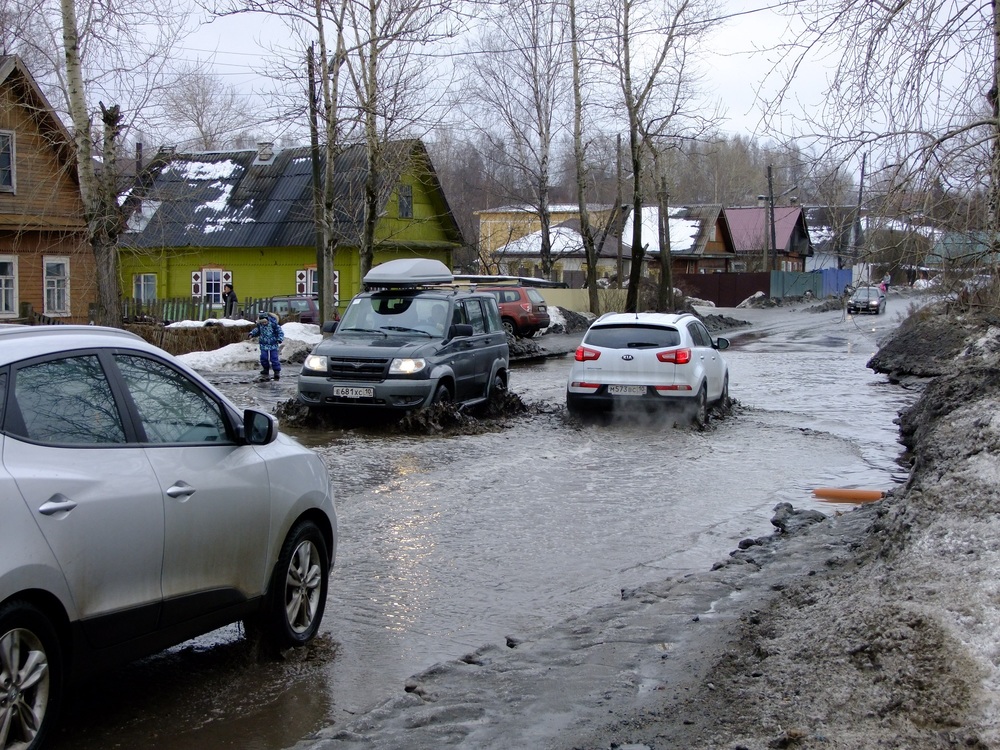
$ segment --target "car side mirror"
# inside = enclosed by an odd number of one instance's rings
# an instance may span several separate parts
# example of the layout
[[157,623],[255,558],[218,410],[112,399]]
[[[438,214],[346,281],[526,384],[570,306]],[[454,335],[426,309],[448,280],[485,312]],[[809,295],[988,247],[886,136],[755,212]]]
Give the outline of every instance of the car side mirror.
[[334,333],[338,327],[339,321],[333,320],[329,320],[324,322],[321,328],[322,333],[327,334]]
[[717,350],[721,350],[728,349],[730,345],[730,341],[724,337],[717,338],[714,346]]
[[275,441],[277,434],[276,420],[271,414],[251,409],[245,409],[243,415],[243,437],[247,444],[254,445],[265,445]]
[[464,337],[469,337],[473,335],[473,329],[472,325],[459,323],[451,325],[449,332],[449,338]]

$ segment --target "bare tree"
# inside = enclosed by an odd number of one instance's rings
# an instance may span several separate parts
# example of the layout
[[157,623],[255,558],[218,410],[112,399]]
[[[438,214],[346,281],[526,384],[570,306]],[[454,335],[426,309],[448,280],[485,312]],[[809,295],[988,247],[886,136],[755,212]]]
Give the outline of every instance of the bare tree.
[[784,47],[784,66],[774,72],[784,83],[768,108],[779,115],[788,114],[794,87],[813,60],[835,61],[822,107],[812,117],[798,112],[797,136],[810,139],[848,160],[863,151],[871,154],[874,182],[887,186],[882,194],[904,196],[911,205],[918,196],[925,214],[942,194],[938,185],[963,185],[966,196],[979,192],[987,196],[984,225],[991,257],[1000,251],[1000,112],[997,93],[1000,88],[1000,3],[992,2],[951,3],[946,0],[914,0],[890,4],[853,0],[813,0],[796,4],[794,10],[803,30]]
[[608,0],[600,11],[608,40],[594,46],[594,54],[614,77],[617,91],[616,104],[623,109],[626,122],[632,182],[632,253],[629,285],[626,297],[626,310],[637,310],[645,247],[642,238],[642,209],[644,198],[644,176],[645,154],[652,136],[662,137],[675,131],[683,114],[695,114],[690,105],[691,72],[687,67],[690,55],[708,29],[709,5],[701,0],[668,0],[664,2],[644,0]]
[[437,117],[435,110],[441,94],[433,92],[431,85],[437,83],[422,53],[436,43],[453,36],[458,0],[398,0],[388,3],[377,0],[360,0],[348,4],[341,32],[348,41],[345,69],[349,78],[362,129],[368,166],[364,191],[364,214],[360,253],[360,271],[362,276],[372,267],[377,243],[376,230],[382,201],[395,186],[387,177],[399,173],[399,159],[409,155],[389,146],[392,141],[420,133]]
[[[95,148],[91,96],[112,96],[130,103],[132,122],[141,113],[162,80],[167,53],[182,32],[182,23],[171,12],[171,7],[156,0],[123,0],[110,7],[67,0],[59,0],[57,23],[49,26],[61,25],[59,39],[65,63],[55,69],[72,123],[77,155],[77,167],[89,242],[96,259],[97,291],[96,322],[108,325],[119,325],[121,320],[117,241],[127,219],[118,199],[119,191],[127,186],[120,181],[116,163],[120,139],[130,122],[120,105],[99,103],[101,117],[100,148]],[[94,156],[101,156],[101,171],[95,168]],[[78,4],[85,12],[82,24],[78,13]]]
[[177,126],[188,126],[195,134],[190,140],[184,141],[197,150],[212,151],[232,146],[237,135],[253,127],[254,121],[251,107],[246,103],[245,96],[235,87],[224,83],[219,77],[206,73],[197,67],[189,66],[180,72],[166,91],[163,98],[166,118]]
[[509,144],[508,152],[520,177],[530,188],[532,198],[530,202],[539,219],[541,230],[541,274],[551,279],[553,263],[550,240],[551,218],[550,199],[553,144],[562,126],[570,85],[567,68],[566,25],[562,3],[547,0],[506,0],[490,8],[484,26],[470,46],[467,67],[469,119],[486,138],[495,144]]

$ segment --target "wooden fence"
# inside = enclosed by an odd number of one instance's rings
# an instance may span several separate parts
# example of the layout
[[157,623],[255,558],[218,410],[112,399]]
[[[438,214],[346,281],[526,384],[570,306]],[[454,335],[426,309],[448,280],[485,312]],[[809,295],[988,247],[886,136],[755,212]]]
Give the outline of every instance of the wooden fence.
[[[214,303],[198,298],[171,298],[151,300],[122,299],[122,317],[124,322],[153,322],[166,324],[183,320],[205,320],[223,317],[223,307],[221,303]],[[247,297],[238,306],[240,318],[254,317],[254,312],[259,309],[268,309],[271,298],[253,298]]]

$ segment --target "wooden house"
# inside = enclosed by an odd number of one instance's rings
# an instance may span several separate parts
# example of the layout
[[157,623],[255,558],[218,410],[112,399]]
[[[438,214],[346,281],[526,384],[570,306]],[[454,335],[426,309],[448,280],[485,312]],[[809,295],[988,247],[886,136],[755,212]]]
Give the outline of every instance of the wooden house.
[[[154,162],[140,196],[132,198],[135,208],[119,244],[123,290],[141,300],[188,296],[219,304],[224,284],[232,284],[240,299],[317,293],[317,268],[311,155],[308,147],[273,151],[266,143],[256,150],[160,155]],[[425,147],[418,139],[392,142],[380,187],[374,264],[398,257],[430,257],[451,265],[453,251],[464,242]],[[363,146],[351,146],[336,159],[334,193],[338,246],[335,263],[340,304],[345,304],[360,288],[360,243],[364,218],[363,195],[368,166]]]
[[725,212],[732,238],[736,255],[731,271],[762,271],[773,270],[802,272],[806,270],[806,258],[813,254],[813,249],[802,206],[774,206],[774,224],[775,248],[771,247],[768,206],[726,208]]
[[[502,258],[503,251],[513,242],[527,236],[540,232],[541,224],[536,207],[522,204],[479,210],[474,213],[479,219],[479,245],[481,256],[491,260]],[[554,204],[549,207],[550,227],[553,228],[574,221],[579,222],[579,208],[577,204]],[[610,205],[588,205],[591,224],[595,227],[604,227],[611,216],[614,207]]]
[[[729,263],[735,256],[726,218],[721,206],[687,206],[672,209],[669,217],[671,266],[674,274],[726,272]],[[587,264],[577,216],[555,226],[550,234],[553,268],[552,280],[566,282],[572,287],[581,287],[585,282]],[[598,279],[616,279],[620,273],[624,281],[629,275],[631,266],[633,227],[632,214],[625,208],[623,218],[598,251]],[[541,234],[539,229],[495,250],[505,273],[539,276]],[[658,236],[659,213],[657,207],[644,207],[642,213],[642,237],[646,252],[643,259],[645,276],[651,269],[659,273],[660,255]]]
[[[697,205],[670,208],[668,219],[672,275],[715,273],[730,271],[730,265],[735,258],[734,245],[726,215],[721,205]],[[642,238],[651,271],[657,272],[662,262],[658,236],[659,208],[654,206],[645,206],[642,210]],[[631,247],[633,224],[631,215],[626,222],[622,234],[622,243]]]
[[83,207],[75,165],[75,151],[71,137],[19,57],[0,55],[0,320],[14,320],[27,317],[28,311],[62,322],[87,322],[90,305],[96,297],[95,258],[88,244]]

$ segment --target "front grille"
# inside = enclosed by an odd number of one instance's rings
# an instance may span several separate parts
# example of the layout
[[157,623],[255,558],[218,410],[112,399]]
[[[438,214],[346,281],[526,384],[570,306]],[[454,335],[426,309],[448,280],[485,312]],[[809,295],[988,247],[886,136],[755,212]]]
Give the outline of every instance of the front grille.
[[327,373],[330,378],[341,380],[370,381],[381,381],[385,379],[391,359],[385,358],[372,358],[368,359],[354,358],[339,358],[329,357],[328,362],[328,369]]

